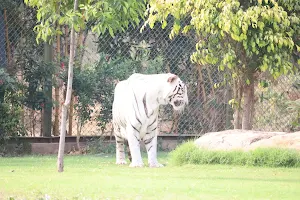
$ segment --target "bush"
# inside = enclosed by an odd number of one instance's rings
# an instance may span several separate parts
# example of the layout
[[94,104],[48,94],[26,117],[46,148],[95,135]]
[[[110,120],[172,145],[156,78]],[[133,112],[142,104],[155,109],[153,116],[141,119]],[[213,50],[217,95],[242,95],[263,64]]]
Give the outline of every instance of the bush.
[[210,150],[197,147],[192,140],[181,145],[174,150],[170,154],[170,163],[174,165],[195,164],[216,164],[239,165],[255,166],[276,167],[300,167],[300,153],[296,150],[277,148],[259,148],[246,152],[239,150],[224,151],[218,150]]
[[21,123],[22,103],[22,98],[20,94],[21,92],[21,85],[17,82],[16,78],[9,75],[4,69],[0,69],[0,145],[4,143],[10,137],[19,136],[25,134],[24,128]]

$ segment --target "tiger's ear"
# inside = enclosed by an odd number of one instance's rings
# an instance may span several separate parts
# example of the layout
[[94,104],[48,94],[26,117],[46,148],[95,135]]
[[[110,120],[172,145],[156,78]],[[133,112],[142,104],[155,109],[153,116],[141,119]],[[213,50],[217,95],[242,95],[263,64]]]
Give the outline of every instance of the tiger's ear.
[[178,78],[178,76],[173,74],[170,74],[172,75],[168,78],[167,82],[171,83]]

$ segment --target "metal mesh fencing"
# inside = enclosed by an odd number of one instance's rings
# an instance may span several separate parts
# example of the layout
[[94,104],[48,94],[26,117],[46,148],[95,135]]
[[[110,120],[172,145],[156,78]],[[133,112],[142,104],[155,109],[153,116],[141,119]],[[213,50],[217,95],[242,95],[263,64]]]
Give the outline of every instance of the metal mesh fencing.
[[[233,110],[228,101],[233,98],[231,85],[223,82],[223,73],[219,72],[216,66],[203,66],[195,64],[190,61],[190,56],[195,49],[196,35],[179,35],[172,39],[169,38],[170,24],[163,31],[158,24],[154,29],[147,28],[141,33],[139,27],[131,27],[124,33],[118,33],[112,38],[109,33],[100,36],[84,30],[77,34],[76,41],[77,46],[76,53],[74,89],[71,106],[68,112],[67,135],[92,135],[111,134],[111,108],[114,84],[117,80],[125,79],[134,72],[147,73],[154,73],[171,72],[177,74],[188,86],[189,105],[180,117],[173,112],[171,106],[163,106],[160,110],[160,133],[173,134],[199,134],[233,128]],[[0,2],[0,66],[2,70],[0,75],[1,101],[14,108],[13,112],[18,114],[22,134],[29,136],[44,136],[44,118],[50,116],[45,114],[46,100],[45,91],[47,79],[51,74],[51,110],[51,135],[59,135],[61,108],[65,95],[66,73],[67,69],[70,31],[68,27],[61,27],[63,34],[52,41],[52,64],[45,63],[45,45],[41,43],[37,44],[35,40],[36,35],[33,29],[36,23],[36,14],[34,10],[25,6],[17,1],[10,1],[6,0]],[[255,94],[255,109],[253,121],[254,130],[279,131],[288,131],[298,119],[298,113],[287,109],[286,101],[299,99],[300,94],[297,85],[300,76],[294,75],[282,77],[265,88],[256,87]],[[8,79],[3,80],[6,76],[15,78],[16,82],[10,82],[18,88],[13,88],[11,94],[4,91],[12,88],[4,86]],[[93,82],[106,81],[102,88],[101,84],[94,86]],[[11,111],[1,112],[0,115],[8,115]],[[1,123],[8,123],[3,119]],[[94,94],[89,94],[90,90]]]

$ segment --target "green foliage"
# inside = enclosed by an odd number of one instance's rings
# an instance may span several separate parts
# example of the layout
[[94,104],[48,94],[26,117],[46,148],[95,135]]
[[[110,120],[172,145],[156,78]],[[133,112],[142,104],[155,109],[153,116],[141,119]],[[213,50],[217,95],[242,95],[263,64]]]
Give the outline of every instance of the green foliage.
[[23,15],[27,17],[27,19],[20,22],[23,26],[22,31],[25,33],[21,40],[14,40],[17,44],[15,51],[15,63],[14,67],[16,71],[22,72],[22,77],[25,82],[23,91],[24,99],[23,104],[32,109],[37,110],[41,110],[43,107],[46,100],[46,97],[44,93],[45,89],[44,87],[48,86],[44,83],[54,82],[51,77],[57,72],[58,68],[52,63],[46,63],[43,61],[44,51],[44,44],[37,44],[35,40],[36,36],[32,29],[36,26],[35,16],[36,18],[36,13],[34,9],[29,7],[24,6],[22,9],[22,14],[18,14]]
[[[135,59],[135,57],[142,49],[147,50],[148,59],[153,59],[159,55],[163,57],[164,65],[170,67],[170,72],[175,73],[182,78],[188,73],[182,73],[183,69],[188,70],[192,70],[191,63],[189,59],[191,54],[194,50],[195,45],[193,36],[182,36],[184,35],[177,36],[171,40],[168,35],[172,28],[171,24],[164,28],[166,29],[162,29],[158,23],[152,30],[149,26],[145,27],[143,31],[139,31],[144,23],[144,19],[137,27],[130,25],[126,32],[116,32],[115,36],[111,37],[107,31],[99,36],[97,41],[98,47],[100,53],[104,53],[114,58],[119,57]],[[172,22],[172,18],[168,19],[168,21]]]
[[35,27],[35,31],[37,32],[37,41],[40,39],[47,41],[48,37],[54,36],[58,33],[61,34],[61,32],[56,24],[74,26],[75,31],[79,31],[81,29],[91,28],[93,32],[104,33],[107,29],[113,37],[116,31],[125,31],[130,23],[134,24],[138,24],[142,16],[145,9],[145,0],[140,0],[136,1],[128,0],[124,1],[112,0],[99,1],[95,0],[79,0],[79,9],[76,11],[73,10],[73,0],[68,0],[64,1],[58,0],[45,1],[33,0],[25,0],[24,3],[37,9],[37,17],[38,23]]
[[[224,71],[224,83],[229,83],[233,88],[234,101],[230,101],[235,110],[240,109],[244,111],[234,119],[235,128],[252,129],[252,123],[250,119],[253,107],[253,102],[252,98],[255,85],[261,78],[276,79],[281,75],[295,72],[299,66],[300,60],[299,54],[300,50],[299,46],[300,24],[299,5],[298,0],[285,1],[267,0],[253,0],[249,1],[233,0],[189,0],[167,1],[159,1],[151,0],[147,12],[148,19],[144,25],[148,25],[152,28],[157,23],[161,23],[163,28],[169,23],[168,19],[170,16],[174,19],[172,25],[172,29],[169,35],[171,39],[178,35],[192,35],[196,33],[195,41],[196,39],[195,52],[190,56],[191,61],[201,66],[211,65],[216,67],[220,71]],[[290,3],[296,7],[293,8],[287,4]]]
[[[99,83],[94,79],[96,78],[94,72],[95,71],[88,68],[83,70],[82,70],[77,67],[73,69],[75,75],[73,79],[73,88],[74,94],[78,99],[77,98],[78,102],[79,103],[75,104],[75,108],[79,114],[80,120],[83,125],[86,121],[91,119],[91,114],[93,113],[93,109],[92,109],[95,105],[95,99],[97,83]],[[67,83],[67,71],[65,71],[64,82]]]
[[11,77],[4,69],[0,69],[0,143],[3,143],[8,137],[20,135],[24,135],[24,130],[21,121],[22,106],[21,85],[17,82],[15,78]]
[[300,153],[295,150],[276,148],[259,148],[246,152],[238,150],[225,151],[217,150],[211,150],[198,148],[192,141],[183,144],[176,148],[170,155],[170,161],[173,165],[196,164],[198,165],[203,164],[215,164],[238,165],[256,166],[275,167],[300,167]]
[[[246,80],[250,74],[257,72],[268,72],[276,78],[281,75],[295,70],[295,65],[293,53],[299,51],[299,46],[297,36],[300,32],[300,17],[293,12],[289,12],[276,1],[256,1],[244,2],[236,0],[207,0],[201,1],[195,0],[189,1],[185,0],[160,2],[160,1],[150,1],[150,8],[148,9],[149,17],[146,23],[153,27],[156,21],[162,21],[162,25],[168,22],[166,20],[169,15],[174,17],[173,29],[170,34],[170,38],[180,33],[185,34],[193,30],[199,35],[198,42],[196,46],[196,50],[191,57],[192,61],[201,64],[217,64],[220,70],[227,68],[233,72],[233,75],[238,73]],[[187,16],[191,18],[189,24],[182,26],[182,22]],[[294,0],[295,4],[299,4]]]

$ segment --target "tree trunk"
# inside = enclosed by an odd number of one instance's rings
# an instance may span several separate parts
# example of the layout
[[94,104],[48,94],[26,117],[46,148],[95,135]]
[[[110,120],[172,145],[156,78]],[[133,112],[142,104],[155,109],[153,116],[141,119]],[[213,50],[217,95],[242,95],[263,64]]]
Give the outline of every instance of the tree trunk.
[[44,109],[43,107],[40,111],[40,118],[38,122],[39,122],[40,126],[40,132],[39,137],[43,137],[44,135],[44,128],[43,130],[44,124],[43,122],[44,118]]
[[250,84],[246,84],[244,88],[244,93],[243,97],[244,101],[243,108],[242,128],[244,130],[251,130],[252,128],[252,114],[254,106],[254,82],[255,81],[251,80]]
[[199,80],[199,84],[198,88],[200,86],[202,90],[202,97],[203,97],[202,99],[204,104],[207,100],[207,97],[205,89],[204,81],[202,71],[201,65],[197,65],[198,73]]
[[72,90],[72,92],[71,99],[69,109],[69,114],[68,118],[69,118],[68,135],[70,136],[72,135],[73,129],[73,123],[74,107],[74,95]]
[[[43,111],[44,111],[43,116],[43,136],[46,137],[51,137],[52,121],[52,74],[48,74],[45,80],[43,88],[45,95],[46,99],[45,99]],[[44,47],[44,60],[46,64],[48,64],[52,62],[52,45],[47,42],[45,42]]]
[[[63,172],[64,170],[64,164],[63,159],[64,155],[65,143],[66,125],[67,111],[69,107],[71,99],[72,90],[73,74],[73,65],[75,53],[75,36],[74,25],[72,25],[71,33],[70,46],[70,56],[68,70],[68,75],[67,92],[65,102],[63,105],[62,110],[61,127],[60,138],[58,156],[57,162],[58,172]],[[74,11],[77,10],[78,4],[78,0],[74,0]]]
[[[55,110],[54,120],[53,131],[53,135],[58,136],[59,134],[59,108],[61,104],[60,103],[60,97],[59,93],[60,87],[58,75],[57,73],[56,77],[55,94],[55,103],[56,101]],[[57,36],[57,61],[58,65],[60,65],[61,47],[61,37],[58,33]]]
[[35,136],[35,126],[36,122],[35,117],[35,110],[32,108],[30,111],[31,118],[32,124],[32,129],[31,136]]
[[211,76],[211,71],[209,66],[206,67],[207,71],[208,77],[210,83],[212,95],[215,96],[215,91],[214,84],[213,80]]
[[[87,36],[87,30],[84,34],[82,30],[78,36],[77,47],[79,49],[77,54],[80,71],[82,68],[83,56],[84,52],[85,44]],[[76,142],[78,151],[81,151],[80,145],[80,141],[82,126],[83,122],[82,124],[81,114],[79,113],[77,113],[78,118],[77,127],[77,133]]]
[[225,99],[226,105],[225,110],[226,108],[225,114],[226,112],[226,117],[225,121],[226,123],[225,128],[226,130],[231,128],[233,124],[232,123],[233,117],[232,113],[232,109],[230,105],[228,103],[232,97],[232,91],[231,87],[227,84],[226,88]]
[[76,140],[77,150],[80,151],[81,151],[80,145],[79,141],[80,143],[80,139],[82,127],[81,119],[81,115],[82,114],[78,113],[78,117],[77,128],[77,133]]
[[242,127],[242,118],[241,103],[243,90],[243,86],[240,80],[238,79],[234,81],[234,98],[237,104],[238,105],[234,105],[234,129],[241,129]]
[[176,135],[178,135],[178,129],[179,117],[177,113],[175,112],[173,112],[173,122],[171,132]]

